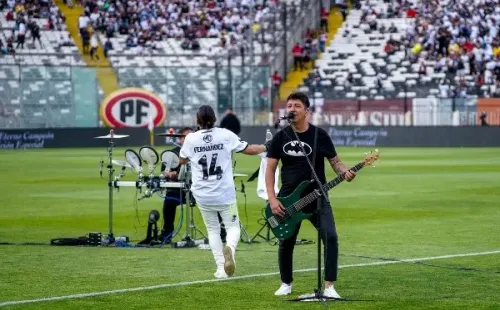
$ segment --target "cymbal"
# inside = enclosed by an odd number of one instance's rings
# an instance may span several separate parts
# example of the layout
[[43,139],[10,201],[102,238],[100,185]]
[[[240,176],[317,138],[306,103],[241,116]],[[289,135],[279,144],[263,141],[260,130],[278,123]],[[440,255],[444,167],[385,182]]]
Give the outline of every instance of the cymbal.
[[123,135],[113,134],[112,136],[110,134],[103,136],[98,136],[93,138],[100,139],[109,139],[113,138],[114,139],[118,139],[122,138],[129,137],[129,135]]
[[175,137],[184,137],[187,135],[179,134],[173,134],[167,133],[164,133],[160,134],[156,134],[156,136],[160,136]]
[[248,176],[248,174],[236,173],[234,173],[233,176],[236,177],[244,177]]

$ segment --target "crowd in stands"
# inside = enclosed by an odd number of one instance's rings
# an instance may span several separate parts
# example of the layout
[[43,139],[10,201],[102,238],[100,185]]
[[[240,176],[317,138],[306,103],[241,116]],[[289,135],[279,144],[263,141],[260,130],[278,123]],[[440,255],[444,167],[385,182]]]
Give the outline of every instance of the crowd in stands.
[[104,44],[109,46],[104,51],[112,49],[109,38],[126,36],[125,45],[129,48],[135,48],[139,55],[150,49],[157,49],[158,42],[169,38],[174,38],[182,41],[181,47],[188,50],[200,50],[199,38],[218,38],[219,46],[223,48],[239,48],[239,44],[249,28],[263,20],[273,7],[278,5],[279,0],[154,0],[149,2],[117,0],[112,2],[91,0],[83,0],[82,4],[85,8],[84,22],[101,33],[105,33],[107,39]]
[[[478,0],[468,1],[464,0],[442,1],[414,1],[400,0],[388,5],[386,10],[381,10],[365,2],[359,4],[362,11],[362,23],[367,32],[374,31],[384,33],[397,33],[397,27],[393,23],[390,27],[379,26],[377,21],[381,18],[408,18],[408,24],[406,30],[402,36],[391,36],[385,46],[384,51],[389,55],[399,51],[404,51],[407,59],[418,65],[420,76],[441,72],[446,74],[446,78],[441,82],[441,97],[467,96],[467,88],[472,84],[479,88],[484,85],[493,85],[493,92],[500,90],[500,4],[498,0]],[[450,93],[449,85],[453,85],[454,93]]]
[[293,55],[294,63],[294,70],[314,69],[315,62],[318,57],[320,52],[322,53],[325,51],[329,28],[328,21],[329,11],[323,7],[320,8],[320,29],[308,29],[305,34],[303,39],[303,43],[299,42],[296,42],[291,51]]
[[315,30],[308,29],[304,37],[304,41],[303,45],[298,42],[293,46],[292,51],[294,58],[294,69],[297,70],[311,69],[314,68],[315,62],[318,57],[319,53],[325,52],[327,37],[327,33],[323,27],[321,29]]
[[[32,39],[33,48],[43,48],[41,37],[41,31],[46,30],[63,30],[65,23],[65,18],[53,1],[47,1],[37,0],[29,1],[24,1],[8,0],[6,1],[0,1],[0,11],[4,15],[3,17],[6,22],[15,22],[10,32],[2,32],[0,38],[0,49],[3,54],[15,54],[16,49],[24,49],[27,38]],[[67,38],[60,38],[61,47],[67,45]],[[0,25],[2,29],[6,29],[6,25]],[[43,19],[44,23],[39,22]]]

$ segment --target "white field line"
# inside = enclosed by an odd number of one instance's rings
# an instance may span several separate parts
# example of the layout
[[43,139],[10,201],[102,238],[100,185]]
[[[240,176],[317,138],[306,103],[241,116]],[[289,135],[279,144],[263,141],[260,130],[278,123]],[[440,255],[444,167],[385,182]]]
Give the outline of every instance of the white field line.
[[[116,294],[130,292],[143,291],[174,287],[187,286],[201,284],[230,281],[278,275],[280,272],[271,272],[271,273],[249,274],[251,275],[238,276],[225,279],[219,279],[201,280],[157,285],[104,291],[51,297],[24,300],[0,302],[0,307],[23,304],[34,303],[72,299],[98,296]],[[499,254],[500,250],[494,251],[457,254],[419,258],[405,259],[394,261],[384,261],[368,263],[351,264],[339,266],[339,268],[348,268],[383,265],[417,262],[431,260],[485,255],[494,254]],[[301,269],[293,271],[296,273],[316,271],[316,268],[310,268],[306,269]]]

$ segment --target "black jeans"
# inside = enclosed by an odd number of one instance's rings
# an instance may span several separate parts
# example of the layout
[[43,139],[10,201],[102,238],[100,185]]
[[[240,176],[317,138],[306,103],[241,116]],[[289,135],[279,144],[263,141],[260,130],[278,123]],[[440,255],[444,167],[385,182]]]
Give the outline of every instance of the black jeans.
[[[324,281],[337,281],[338,265],[338,237],[332,210],[330,206],[327,202],[323,202],[321,210],[321,216],[319,217],[315,210],[313,214],[309,219],[317,230],[319,227],[318,217],[321,221],[321,238],[325,247],[324,248],[324,262],[325,272]],[[299,223],[293,236],[285,240],[279,242],[279,252],[278,256],[280,273],[282,282],[289,284],[293,282],[293,252],[296,242],[297,237],[302,223]],[[312,203],[316,206],[316,201]]]
[[176,213],[176,209],[180,204],[180,195],[167,195],[164,200],[163,207],[163,224],[162,235],[167,236],[170,241],[174,228],[174,224]]

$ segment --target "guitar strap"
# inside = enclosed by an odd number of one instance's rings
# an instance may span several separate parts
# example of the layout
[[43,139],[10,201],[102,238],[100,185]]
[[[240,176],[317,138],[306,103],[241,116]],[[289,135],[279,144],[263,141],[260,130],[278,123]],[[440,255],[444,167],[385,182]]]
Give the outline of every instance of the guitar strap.
[[[316,163],[315,160],[316,156],[318,152],[318,128],[319,127],[315,126],[314,140],[313,145],[313,156],[312,161],[314,168]],[[311,179],[314,179],[313,171],[311,171]],[[325,198],[327,203],[328,202],[329,204],[328,197],[323,197],[324,200]]]
[[[316,163],[315,160],[317,152],[317,137],[318,127],[315,127],[314,139],[313,146],[313,156],[312,160],[313,166],[314,167]],[[311,179],[314,179],[314,175],[312,170],[311,173]]]

